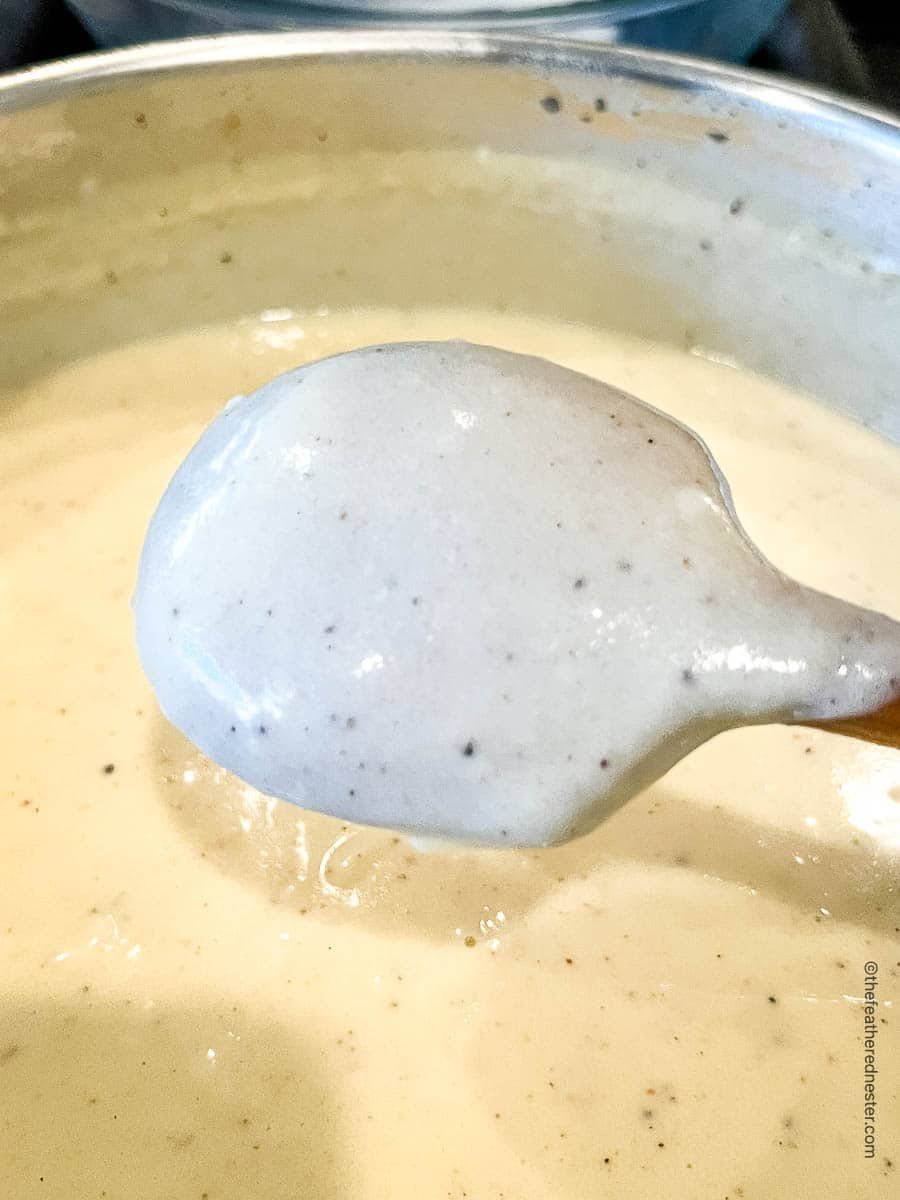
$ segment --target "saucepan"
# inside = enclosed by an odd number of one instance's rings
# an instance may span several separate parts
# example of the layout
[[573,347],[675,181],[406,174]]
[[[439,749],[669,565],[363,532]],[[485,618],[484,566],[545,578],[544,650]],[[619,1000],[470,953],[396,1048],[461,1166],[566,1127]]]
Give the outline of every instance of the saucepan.
[[[4,398],[3,649],[4,775],[0,997],[1,1160],[10,1196],[416,1198],[889,1196],[900,1165],[894,1015],[900,875],[897,758],[875,747],[832,747],[825,734],[755,729],[724,735],[579,843],[538,852],[421,847],[389,832],[356,829],[262,796],[207,761],[161,718],[135,659],[128,602],[142,532],[165,480],[219,406],[275,369],[334,349],[342,312],[380,337],[389,311],[396,339],[418,335],[421,313],[465,313],[659,349],[660,363],[695,360],[800,396],[795,419],[765,429],[766,411],[743,407],[733,435],[758,439],[757,475],[777,477],[817,404],[840,415],[857,475],[876,439],[900,439],[900,124],[888,115],[812,89],[730,68],[625,48],[451,33],[319,33],[202,38],[93,55],[0,78],[0,381]],[[864,1038],[880,1048],[878,1119],[864,1115]],[[842,476],[809,470],[809,488],[841,489]],[[845,538],[848,592],[853,590],[853,537]]]

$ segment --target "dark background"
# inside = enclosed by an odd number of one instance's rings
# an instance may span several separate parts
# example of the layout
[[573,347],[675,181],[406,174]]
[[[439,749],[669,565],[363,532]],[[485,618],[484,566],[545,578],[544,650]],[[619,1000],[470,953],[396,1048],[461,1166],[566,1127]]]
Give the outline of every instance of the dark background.
[[[893,0],[793,0],[785,16],[750,63],[757,66],[807,79],[900,111],[900,4]],[[35,62],[92,49],[92,41],[60,0],[46,0],[45,15],[40,27],[23,52],[23,62]]]
[[771,34],[768,42],[752,60],[753,64],[809,79],[896,109],[900,108],[900,4],[895,0],[794,0],[780,24]]

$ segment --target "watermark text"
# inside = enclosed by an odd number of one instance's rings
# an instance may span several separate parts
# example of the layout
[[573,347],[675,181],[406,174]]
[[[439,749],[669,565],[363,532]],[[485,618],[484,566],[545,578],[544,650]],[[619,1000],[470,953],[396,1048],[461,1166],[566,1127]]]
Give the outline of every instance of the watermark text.
[[874,1158],[876,1151],[876,1115],[877,1099],[876,1077],[878,1073],[876,1045],[878,1001],[877,997],[878,977],[878,964],[872,960],[864,963],[863,996],[863,1155],[868,1159]]

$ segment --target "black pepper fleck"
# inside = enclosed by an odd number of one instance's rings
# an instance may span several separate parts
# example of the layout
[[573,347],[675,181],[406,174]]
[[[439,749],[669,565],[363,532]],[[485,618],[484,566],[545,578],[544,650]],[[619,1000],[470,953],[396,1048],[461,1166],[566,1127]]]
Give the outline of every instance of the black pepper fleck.
[[268,731],[266,725],[259,725],[258,730],[259,734],[265,736]]
[[233,261],[233,257],[230,251],[223,251],[220,256],[220,260],[219,261],[223,264],[229,264]]
[[476,745],[474,740],[469,739],[462,749],[462,754],[467,757],[471,757],[474,756],[476,749]]
[[707,131],[707,137],[712,141],[719,144],[727,142],[730,140],[729,135],[723,131],[718,129],[712,129]]
[[584,577],[577,577],[573,583],[573,589],[578,590],[585,586],[586,581]]
[[594,107],[597,112],[605,112],[607,107],[604,98],[599,97],[594,100]]
[[544,111],[550,114],[555,114],[559,112],[561,108],[561,104],[558,98],[551,95],[547,95],[540,102]]
[[745,201],[741,198],[736,198],[730,203],[729,212],[733,215],[737,215],[744,209]]
[[115,764],[110,762],[104,765],[102,769],[103,773],[108,775],[112,774],[115,770]]

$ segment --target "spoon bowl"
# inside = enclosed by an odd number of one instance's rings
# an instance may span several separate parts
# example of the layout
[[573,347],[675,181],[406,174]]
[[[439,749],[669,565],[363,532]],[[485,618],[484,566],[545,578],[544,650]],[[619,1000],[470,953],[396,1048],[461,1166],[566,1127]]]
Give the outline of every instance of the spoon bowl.
[[710,736],[742,724],[852,720],[898,700],[900,627],[887,618],[800,586],[768,563],[740,526],[726,482],[703,442],[684,426],[617,389],[540,359],[458,342],[374,346],[310,364],[230,402],[178,469],[153,518],[143,552],[135,606],[140,656],[165,713],[206,753],[263,792],[356,821],[493,844],[542,845],[582,834]]

